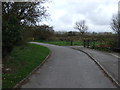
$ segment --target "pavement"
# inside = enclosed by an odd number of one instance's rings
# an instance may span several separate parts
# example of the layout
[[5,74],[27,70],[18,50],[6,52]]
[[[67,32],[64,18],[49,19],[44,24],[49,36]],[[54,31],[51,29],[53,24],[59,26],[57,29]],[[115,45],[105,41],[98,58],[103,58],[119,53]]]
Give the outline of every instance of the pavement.
[[120,54],[118,53],[111,53],[100,51],[95,50],[87,48],[86,48],[79,46],[68,46],[71,48],[82,51],[86,52],[88,54],[96,60],[105,70],[111,77],[111,78],[115,80],[115,82],[119,84],[120,82],[120,76],[119,78],[120,74],[119,72],[120,66]]
[[34,42],[30,42],[32,43],[45,46],[49,48],[52,52],[51,56],[50,56],[41,68],[40,68],[28,78],[28,81],[22,84],[21,88],[116,88],[116,87],[111,81],[104,73],[95,63],[94,61],[85,54],[82,52],[66,47],[53,45],[40,43]]

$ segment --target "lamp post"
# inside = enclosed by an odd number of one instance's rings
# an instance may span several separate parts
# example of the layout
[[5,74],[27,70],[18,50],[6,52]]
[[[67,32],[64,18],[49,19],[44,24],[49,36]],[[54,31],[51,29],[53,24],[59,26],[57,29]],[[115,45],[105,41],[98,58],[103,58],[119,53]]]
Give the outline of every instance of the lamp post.
[[119,27],[117,40],[117,48],[120,53],[120,0],[118,3],[118,21]]
[[[120,0],[118,3],[118,20],[119,24],[118,37],[118,45],[117,43],[118,48],[117,46],[119,53],[120,51]],[[120,83],[120,60],[118,60],[118,80]]]

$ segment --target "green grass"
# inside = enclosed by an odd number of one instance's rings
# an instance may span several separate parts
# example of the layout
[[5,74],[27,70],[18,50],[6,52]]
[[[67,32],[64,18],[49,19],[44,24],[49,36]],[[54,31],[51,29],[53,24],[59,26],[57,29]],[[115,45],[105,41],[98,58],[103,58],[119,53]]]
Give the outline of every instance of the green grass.
[[44,60],[49,53],[50,52],[48,48],[38,45],[32,44],[28,44],[27,46],[23,48],[17,47],[13,50],[8,61],[6,63],[5,61],[4,68],[9,68],[12,70],[10,71],[5,73],[4,72],[2,76],[3,80],[3,88],[12,88],[14,86],[20,81],[24,78],[35,68]]
[[[55,45],[62,46],[70,46],[71,44],[71,42],[67,41],[69,42],[65,41],[36,41],[39,42],[46,43]],[[73,46],[79,46],[83,45],[83,42],[75,41],[73,41]]]
[[[60,46],[71,46],[71,42],[70,41],[66,42],[68,41],[46,41],[42,40],[44,41],[36,41],[39,42],[46,43]],[[108,48],[101,48],[103,47],[100,48],[96,47],[102,44],[105,45],[106,45],[106,43],[98,41],[96,41],[95,44],[95,48],[93,49],[96,49],[102,51],[112,51]],[[73,46],[83,46],[83,42],[81,41],[73,41]],[[92,48],[93,48],[93,43],[95,42],[90,42],[89,44],[91,49]]]
[[[71,46],[71,42],[69,41],[49,41],[39,40],[41,41],[36,41],[39,42],[46,43],[60,46]],[[83,46],[83,42],[81,41],[73,41],[73,46]],[[101,45],[101,42],[95,42],[95,45]],[[92,42],[88,45],[92,46],[93,44],[93,42]],[[102,44],[104,44],[103,42]]]

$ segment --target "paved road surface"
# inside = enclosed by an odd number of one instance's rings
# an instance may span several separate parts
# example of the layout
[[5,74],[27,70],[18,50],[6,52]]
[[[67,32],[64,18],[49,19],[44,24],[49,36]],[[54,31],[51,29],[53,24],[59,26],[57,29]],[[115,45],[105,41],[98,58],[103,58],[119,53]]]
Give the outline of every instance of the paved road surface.
[[74,50],[70,48],[59,46],[52,45],[39,43],[35,43],[38,44],[43,45],[48,47],[52,52],[52,54],[51,56],[43,66],[35,73],[29,78],[28,82],[26,82],[23,86],[22,84],[22,88],[115,88],[115,87],[112,82],[108,79],[96,64],[85,54],[79,51],[75,50]]
[[86,48],[79,46],[69,46],[72,48],[84,51],[88,53],[89,54],[100,63],[113,78],[116,79],[117,82],[119,80],[120,83],[119,77],[118,79],[119,74],[118,76],[119,72],[118,74],[119,67],[120,68],[118,64],[119,64],[120,59],[119,54],[114,54],[106,52],[94,50],[92,49]]

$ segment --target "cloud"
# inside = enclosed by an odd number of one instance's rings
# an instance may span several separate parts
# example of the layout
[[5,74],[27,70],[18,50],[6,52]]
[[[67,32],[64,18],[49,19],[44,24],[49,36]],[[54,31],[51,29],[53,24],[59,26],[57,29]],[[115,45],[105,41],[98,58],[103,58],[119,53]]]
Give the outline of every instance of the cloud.
[[64,30],[68,31],[71,30],[76,30],[72,27],[74,27],[74,24],[76,21],[83,20],[83,19],[86,20],[87,24],[89,27],[89,31],[98,31],[96,32],[105,31],[110,31],[108,32],[113,31],[110,29],[110,25],[111,19],[113,14],[117,13],[118,5],[118,1],[120,0],[52,0],[52,2],[50,3],[45,4],[49,6],[48,12],[50,13],[52,21],[50,20],[46,21],[47,23],[48,24],[54,27],[55,30],[57,31],[61,30],[60,31]]

